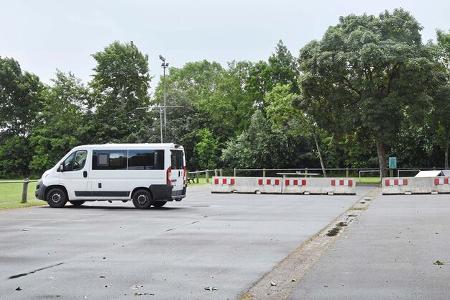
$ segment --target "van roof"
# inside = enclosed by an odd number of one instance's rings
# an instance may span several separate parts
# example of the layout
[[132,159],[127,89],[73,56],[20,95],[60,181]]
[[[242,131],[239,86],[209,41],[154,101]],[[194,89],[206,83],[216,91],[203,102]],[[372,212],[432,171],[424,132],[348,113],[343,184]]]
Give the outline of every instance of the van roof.
[[115,143],[112,143],[108,144],[96,144],[84,145],[80,145],[74,148],[75,149],[81,148],[84,149],[119,149],[123,148],[132,149],[177,149],[183,150],[183,146],[173,143],[133,143],[125,144]]

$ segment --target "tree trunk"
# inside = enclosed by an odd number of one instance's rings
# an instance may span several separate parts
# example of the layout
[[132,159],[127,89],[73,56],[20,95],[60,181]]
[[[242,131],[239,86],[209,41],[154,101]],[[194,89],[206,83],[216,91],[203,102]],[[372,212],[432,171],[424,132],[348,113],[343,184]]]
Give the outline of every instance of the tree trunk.
[[376,141],[377,152],[379,164],[379,168],[381,177],[387,177],[388,174],[387,169],[387,164],[385,150],[383,142],[382,142],[379,140]]
[[327,177],[326,171],[323,160],[320,148],[318,142],[316,133],[314,131],[313,135],[316,147],[316,151],[317,150],[320,162],[324,178],[325,177]]
[[447,141],[445,148],[445,170],[448,170],[449,168],[448,157],[449,159],[449,144]]

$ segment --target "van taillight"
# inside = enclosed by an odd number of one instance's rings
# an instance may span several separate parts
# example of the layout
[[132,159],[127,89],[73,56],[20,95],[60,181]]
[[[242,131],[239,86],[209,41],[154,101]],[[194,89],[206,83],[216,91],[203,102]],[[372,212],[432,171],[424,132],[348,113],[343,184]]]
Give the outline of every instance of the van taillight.
[[169,167],[166,172],[166,184],[170,186],[171,184],[172,186],[171,177],[171,167]]
[[187,169],[185,165],[183,168],[183,181],[186,186],[187,183]]

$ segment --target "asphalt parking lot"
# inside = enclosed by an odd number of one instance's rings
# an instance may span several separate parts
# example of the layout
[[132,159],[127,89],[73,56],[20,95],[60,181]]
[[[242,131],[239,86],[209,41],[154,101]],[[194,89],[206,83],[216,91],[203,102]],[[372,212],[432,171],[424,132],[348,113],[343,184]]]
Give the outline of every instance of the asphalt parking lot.
[[441,195],[409,195],[381,196],[374,200],[367,211],[338,238],[336,242],[320,259],[305,276],[290,299],[450,299],[450,293],[450,224],[450,194]]
[[170,203],[162,209],[136,210],[130,202],[113,204],[94,202],[80,208],[70,207],[59,209],[40,207],[0,211],[0,293],[3,299],[48,299],[52,298],[75,299],[119,299],[139,296],[160,299],[235,299],[303,242],[318,232],[351,206],[361,196],[319,196],[210,194],[207,186],[189,188],[187,198],[178,203]]

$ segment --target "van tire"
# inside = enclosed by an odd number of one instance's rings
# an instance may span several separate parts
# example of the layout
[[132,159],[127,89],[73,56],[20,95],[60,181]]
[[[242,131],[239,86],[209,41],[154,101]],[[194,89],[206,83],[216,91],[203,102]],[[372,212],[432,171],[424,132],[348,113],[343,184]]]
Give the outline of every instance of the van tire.
[[133,193],[132,200],[135,207],[139,209],[146,209],[150,208],[153,203],[153,199],[151,194],[148,190],[144,189],[139,189]]
[[159,208],[164,206],[167,202],[168,201],[156,201],[152,204],[155,208]]
[[68,200],[67,197],[66,192],[61,188],[51,188],[46,194],[46,200],[50,207],[55,208],[60,208],[64,207]]
[[69,201],[72,205],[76,207],[80,207],[81,205],[85,203],[85,201]]

